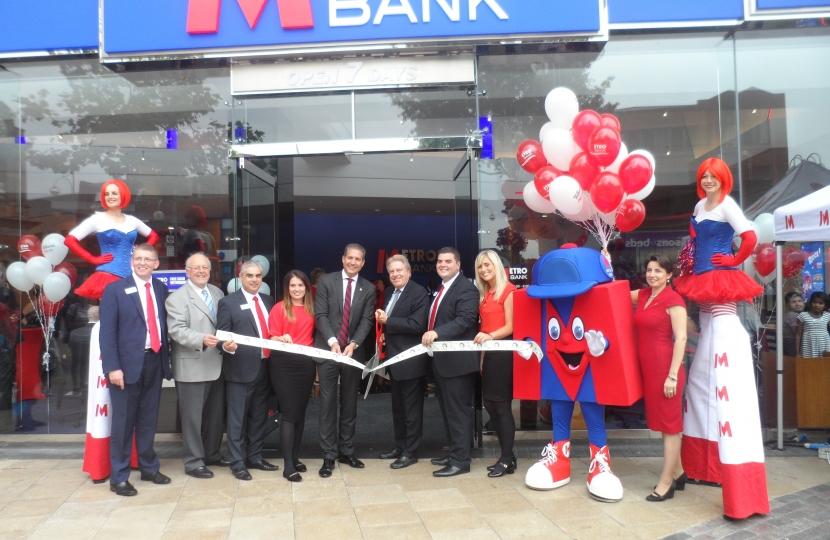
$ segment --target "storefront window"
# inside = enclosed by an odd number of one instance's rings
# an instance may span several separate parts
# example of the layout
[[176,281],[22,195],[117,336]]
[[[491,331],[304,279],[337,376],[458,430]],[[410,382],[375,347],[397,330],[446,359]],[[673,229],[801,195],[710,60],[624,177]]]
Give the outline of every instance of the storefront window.
[[475,128],[475,96],[466,90],[420,90],[412,91],[369,93],[355,93],[355,110],[356,138],[397,138],[422,137],[465,136]]
[[233,138],[235,143],[271,143],[352,139],[352,107],[351,94],[313,94],[301,96],[282,96],[237,98],[234,110],[234,129]]

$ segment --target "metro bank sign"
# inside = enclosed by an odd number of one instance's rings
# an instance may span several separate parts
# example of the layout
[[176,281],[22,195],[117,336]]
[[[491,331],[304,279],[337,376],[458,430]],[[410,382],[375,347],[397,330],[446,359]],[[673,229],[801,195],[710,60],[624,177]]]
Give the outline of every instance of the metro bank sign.
[[604,0],[141,0],[104,0],[101,50],[104,61],[114,61],[118,58],[187,55],[207,53],[237,55],[265,50],[321,48],[357,49],[381,45],[404,46],[417,43],[437,44],[470,41],[477,43],[526,40],[541,41],[561,39],[607,39],[607,11]]

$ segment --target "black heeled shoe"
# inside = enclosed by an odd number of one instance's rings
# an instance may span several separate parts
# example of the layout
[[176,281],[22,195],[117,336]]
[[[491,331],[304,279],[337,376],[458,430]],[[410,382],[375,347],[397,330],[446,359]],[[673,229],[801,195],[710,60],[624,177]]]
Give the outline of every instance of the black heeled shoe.
[[[514,469],[514,471],[517,466],[517,458],[514,454],[512,457],[511,464]],[[499,463],[499,461],[498,461],[492,465],[487,467],[488,472],[489,471],[493,471]]]
[[646,500],[650,502],[661,502],[673,498],[676,488],[676,484],[674,480],[665,494],[661,495],[654,491],[646,497]]
[[491,478],[495,478],[504,476],[506,474],[512,474],[515,472],[516,466],[515,462],[512,460],[510,464],[505,464],[501,462],[497,462],[487,476]]
[[288,471],[284,471],[284,474],[283,473],[284,478],[291,482],[301,482],[302,478],[298,471],[293,472],[289,474],[285,474]]
[[298,472],[302,473],[307,472],[307,468],[306,465],[299,461],[293,465],[294,469]]
[[674,480],[674,481],[676,485],[676,490],[679,491],[683,491],[685,490],[685,486],[688,480],[688,478],[685,472],[681,475],[681,476],[675,479]]

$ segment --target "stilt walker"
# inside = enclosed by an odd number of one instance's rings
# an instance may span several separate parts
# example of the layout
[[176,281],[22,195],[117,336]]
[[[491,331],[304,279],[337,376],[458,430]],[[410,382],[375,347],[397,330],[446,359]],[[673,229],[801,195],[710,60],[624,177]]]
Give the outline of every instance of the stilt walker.
[[[697,174],[697,191],[701,199],[695,208],[690,227],[691,240],[682,251],[679,263],[681,274],[675,281],[676,290],[683,296],[700,304],[700,341],[688,376],[681,455],[683,466],[689,478],[723,485],[724,517],[741,519],[757,514],[769,514],[769,506],[760,420],[750,341],[737,315],[736,301],[750,301],[763,292],[763,288],[738,268],[751,254],[757,242],[757,237],[736,202],[729,196],[733,183],[731,172],[722,159],[710,158],[702,163]],[[742,240],[739,252],[732,256],[732,238],[737,232]]]

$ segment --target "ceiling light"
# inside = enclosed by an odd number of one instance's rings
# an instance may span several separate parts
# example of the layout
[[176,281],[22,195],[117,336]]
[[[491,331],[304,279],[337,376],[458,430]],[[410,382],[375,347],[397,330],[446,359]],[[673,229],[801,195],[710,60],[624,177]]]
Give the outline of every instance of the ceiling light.
[[377,212],[380,212],[380,209],[376,209],[373,211]]
[[667,156],[671,154],[671,152],[669,149],[666,153]]
[[754,115],[757,111],[757,109],[753,109],[752,112]]
[[144,155],[144,151],[142,151],[141,160],[144,161],[145,159]]
[[310,211],[314,211],[316,209],[314,208],[309,208]]
[[666,113],[665,111],[663,114],[663,117],[667,117],[668,115],[667,111]]

